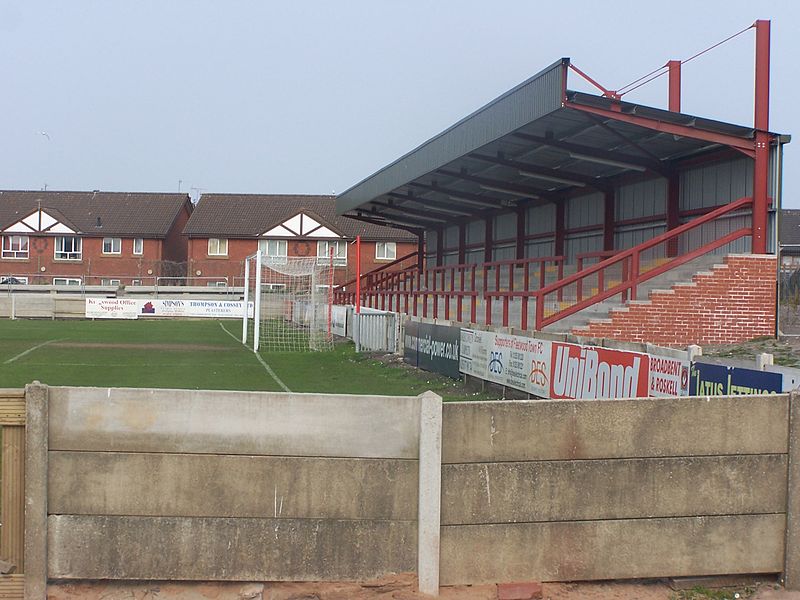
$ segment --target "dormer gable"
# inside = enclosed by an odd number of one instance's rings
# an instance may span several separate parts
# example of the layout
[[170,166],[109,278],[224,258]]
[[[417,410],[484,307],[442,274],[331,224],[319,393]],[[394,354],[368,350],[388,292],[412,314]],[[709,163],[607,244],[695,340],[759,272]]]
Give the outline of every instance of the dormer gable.
[[301,237],[325,239],[330,238],[338,239],[344,237],[321,223],[319,218],[310,215],[304,212],[300,212],[278,225],[263,233],[260,237],[279,237],[283,238],[288,237]]
[[73,234],[77,233],[74,228],[64,223],[49,213],[44,209],[39,208],[24,218],[12,224],[4,229],[2,233],[29,234],[37,233],[64,234]]

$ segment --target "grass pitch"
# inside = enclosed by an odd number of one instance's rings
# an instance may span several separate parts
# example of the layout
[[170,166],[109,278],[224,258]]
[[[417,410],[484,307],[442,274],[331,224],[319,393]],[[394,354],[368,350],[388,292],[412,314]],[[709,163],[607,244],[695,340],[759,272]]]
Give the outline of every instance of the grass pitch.
[[270,371],[293,392],[361,394],[415,395],[430,388],[448,400],[487,399],[464,390],[460,383],[434,374],[386,364],[371,357],[356,354],[351,343],[338,343],[332,352],[273,352],[260,354],[263,364],[254,353],[240,343],[241,323],[236,321],[193,320],[143,320],[56,321],[48,320],[0,320],[0,387],[19,388],[35,380],[51,385],[278,391],[283,389]]

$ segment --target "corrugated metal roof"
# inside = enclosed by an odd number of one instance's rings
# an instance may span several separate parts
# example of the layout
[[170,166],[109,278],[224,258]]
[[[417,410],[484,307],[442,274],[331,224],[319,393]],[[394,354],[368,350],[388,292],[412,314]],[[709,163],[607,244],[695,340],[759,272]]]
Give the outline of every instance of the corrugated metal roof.
[[[565,73],[570,59],[564,58],[339,195],[337,199],[337,212],[381,223],[404,223],[431,230],[452,222],[454,213],[467,220],[504,207],[550,202],[572,195],[611,188],[615,177],[644,171],[665,177],[675,160],[720,151],[719,136],[752,140],[754,133],[752,128],[625,102],[614,102],[610,99],[586,93],[565,90]],[[703,131],[707,140],[668,133],[642,124],[590,114],[589,107],[611,109],[626,114]],[[789,141],[785,136],[778,143]]]
[[[153,238],[164,238],[181,209],[186,205],[191,211],[191,203],[187,194],[173,193],[82,192],[70,191],[0,191],[0,231],[37,211],[39,207],[64,224],[84,235],[93,236],[119,236]],[[97,228],[98,218],[101,226]]]

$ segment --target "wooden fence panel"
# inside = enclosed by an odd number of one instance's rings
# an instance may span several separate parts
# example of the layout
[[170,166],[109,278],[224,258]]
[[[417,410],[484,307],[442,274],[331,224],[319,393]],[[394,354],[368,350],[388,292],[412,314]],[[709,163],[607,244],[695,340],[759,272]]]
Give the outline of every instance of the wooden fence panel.
[[[19,574],[24,573],[24,474],[25,422],[25,399],[23,390],[0,389],[0,434],[2,438],[2,451],[0,455],[2,466],[2,477],[0,484],[0,558],[16,565],[15,573]],[[0,582],[0,586],[12,585],[4,577]]]

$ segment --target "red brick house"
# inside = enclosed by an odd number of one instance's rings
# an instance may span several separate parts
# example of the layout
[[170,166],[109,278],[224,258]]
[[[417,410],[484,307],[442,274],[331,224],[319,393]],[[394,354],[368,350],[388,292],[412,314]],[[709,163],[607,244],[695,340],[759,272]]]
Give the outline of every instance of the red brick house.
[[0,234],[2,245],[0,256],[0,281],[17,281],[30,284],[97,285],[152,285],[158,276],[183,276],[185,267],[186,247],[181,233],[192,211],[191,201],[186,194],[174,193],[64,192],[58,191],[0,191]]
[[376,225],[336,215],[335,196],[293,195],[203,194],[184,230],[188,243],[188,277],[210,283],[227,281],[228,285],[242,285],[245,258],[256,253],[259,247],[269,257],[310,256],[329,261],[330,250],[334,250],[335,284],[339,285],[355,278],[356,268],[355,238],[361,236],[361,266],[363,274],[388,264],[417,250],[417,237],[403,230]]

